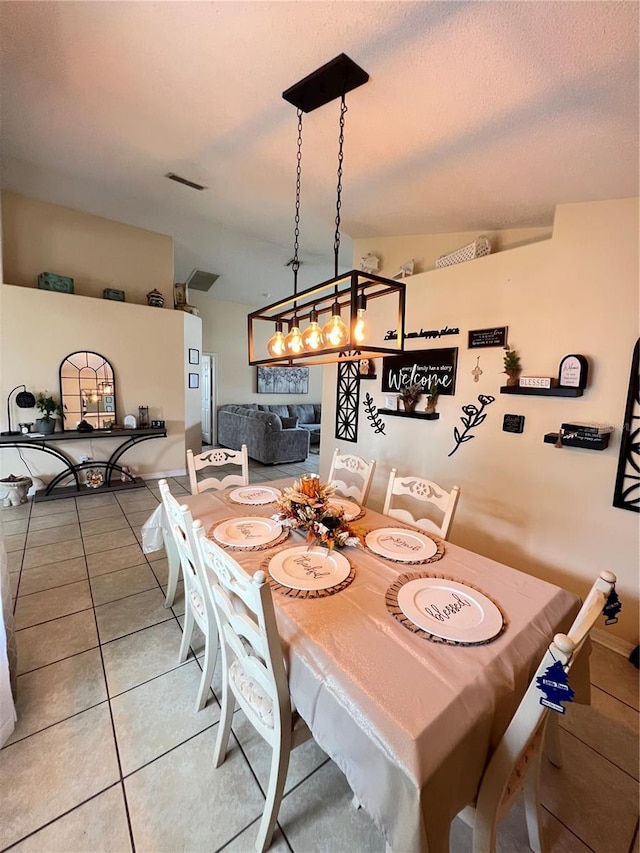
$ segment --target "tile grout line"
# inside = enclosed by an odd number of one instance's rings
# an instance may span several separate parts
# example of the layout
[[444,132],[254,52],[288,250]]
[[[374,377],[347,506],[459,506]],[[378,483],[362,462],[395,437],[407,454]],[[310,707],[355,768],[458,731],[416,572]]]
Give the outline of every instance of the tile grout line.
[[610,765],[623,773],[637,785],[638,785],[638,780],[629,773],[624,768],[620,767],[608,758],[600,753],[599,751],[592,746],[584,741],[572,732],[567,729],[562,728],[563,731],[588,748],[592,752],[600,757]]
[[556,815],[548,808],[541,803],[540,804],[540,808],[545,811],[550,815],[567,831],[581,844],[587,848],[591,853],[595,853],[594,849],[572,830],[561,818]]

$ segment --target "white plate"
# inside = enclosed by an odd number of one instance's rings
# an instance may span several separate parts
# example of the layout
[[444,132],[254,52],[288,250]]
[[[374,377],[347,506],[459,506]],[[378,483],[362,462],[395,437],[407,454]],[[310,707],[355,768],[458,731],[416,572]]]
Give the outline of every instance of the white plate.
[[421,578],[409,582],[401,587],[398,593],[398,605],[407,618],[419,627],[436,636],[446,640],[470,643],[480,643],[485,642],[497,636],[503,628],[503,617],[497,606],[483,594],[464,584],[453,581],[435,578]]
[[272,577],[279,583],[292,589],[307,590],[320,590],[330,588],[344,581],[349,575],[351,568],[349,562],[345,556],[338,552],[321,547],[298,546],[280,551],[269,561],[269,571]]
[[390,527],[373,530],[366,537],[366,544],[373,552],[387,558],[403,562],[425,561],[437,553],[437,544],[427,536],[419,532],[401,528]]
[[278,538],[282,531],[282,525],[268,518],[258,517],[247,517],[227,520],[213,529],[213,537],[223,544],[236,547],[251,547],[264,545]]
[[353,501],[346,499],[335,497],[331,497],[328,502],[329,506],[338,509],[343,510],[345,521],[350,521],[358,517],[361,512],[361,507]]
[[231,500],[240,504],[259,505],[271,503],[278,499],[281,495],[281,491],[273,487],[247,486],[243,486],[232,491],[229,496]]

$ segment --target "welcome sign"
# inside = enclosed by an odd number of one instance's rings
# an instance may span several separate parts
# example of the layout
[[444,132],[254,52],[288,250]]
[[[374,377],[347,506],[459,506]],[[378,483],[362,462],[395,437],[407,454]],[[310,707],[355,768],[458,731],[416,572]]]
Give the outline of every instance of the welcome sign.
[[422,385],[425,394],[436,384],[440,394],[445,396],[455,394],[458,347],[452,348],[431,349],[406,352],[401,355],[383,358],[382,385],[382,391],[399,393],[402,388],[417,383]]

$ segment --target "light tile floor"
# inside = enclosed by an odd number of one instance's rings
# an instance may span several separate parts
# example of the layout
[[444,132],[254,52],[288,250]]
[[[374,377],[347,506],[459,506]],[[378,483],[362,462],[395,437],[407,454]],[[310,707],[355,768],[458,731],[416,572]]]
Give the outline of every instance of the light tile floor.
[[[145,489],[12,507],[0,511],[14,590],[19,660],[17,729],[0,754],[0,850],[45,853],[152,851],[252,851],[264,800],[269,752],[239,710],[235,715],[233,743],[224,766],[215,771],[211,759],[219,712],[219,673],[214,680],[214,693],[203,712],[194,711],[200,668],[198,639],[186,663],[176,663],[185,603],[179,598],[169,611],[163,605],[168,566],[162,552],[145,556],[140,547],[140,527],[160,499],[156,481]],[[556,853],[628,853],[638,850],[638,672],[621,657],[596,645],[592,662],[593,706],[572,706],[561,722],[565,764],[560,771],[545,763],[543,774],[544,831],[549,851]],[[311,741],[293,753],[273,851],[383,852],[385,842],[364,811],[352,808],[350,788],[336,765]],[[510,853],[528,850],[523,809],[518,803],[501,827],[499,851]],[[271,466],[251,462],[252,483],[317,470],[318,457],[312,454],[304,464]],[[451,851],[465,853],[471,849],[471,831],[458,820],[452,827]],[[169,481],[175,495],[188,492],[186,476]]]

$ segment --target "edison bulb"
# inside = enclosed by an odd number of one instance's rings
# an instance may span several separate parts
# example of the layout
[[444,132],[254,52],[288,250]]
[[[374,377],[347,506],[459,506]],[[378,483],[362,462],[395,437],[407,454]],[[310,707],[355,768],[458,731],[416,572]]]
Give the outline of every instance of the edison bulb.
[[277,322],[275,334],[268,340],[267,347],[268,353],[273,357],[279,357],[285,355],[286,351],[285,337],[282,331],[282,324]]
[[305,350],[310,351],[315,351],[321,349],[324,343],[324,340],[322,330],[317,321],[317,312],[313,309],[310,315],[310,323],[303,335],[303,342]]
[[349,331],[340,316],[340,307],[336,301],[332,309],[332,315],[330,319],[324,326],[322,331],[325,342],[332,347],[337,347],[346,343],[349,338]]
[[297,321],[294,321],[295,324],[285,338],[285,346],[287,351],[295,355],[299,354],[304,350],[304,345],[301,331],[297,324]]
[[354,338],[357,344],[361,344],[365,342],[367,335],[365,316],[365,309],[359,308],[357,311],[357,319],[354,328]]

